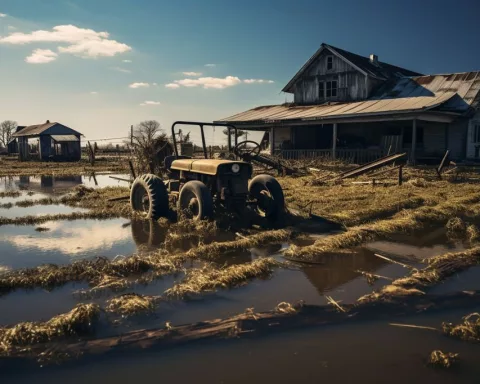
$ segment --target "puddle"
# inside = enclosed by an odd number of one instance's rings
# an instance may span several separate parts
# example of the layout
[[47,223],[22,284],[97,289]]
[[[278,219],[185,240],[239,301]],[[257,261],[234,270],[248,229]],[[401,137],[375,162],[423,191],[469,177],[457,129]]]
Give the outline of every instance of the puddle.
[[395,255],[407,258],[412,255],[418,260],[429,258],[447,253],[464,251],[467,247],[460,241],[454,241],[448,238],[444,227],[424,234],[414,235],[408,235],[396,234],[390,236],[390,241],[379,241],[370,243],[365,246],[369,249],[386,256],[391,255]]
[[[159,376],[165,383],[224,383],[241,384],[250,382],[301,383],[389,383],[393,384],[416,383],[456,384],[478,382],[480,371],[478,345],[445,337],[440,333],[427,330],[395,327],[384,321],[374,321],[333,326],[314,327],[258,337],[213,341],[204,341],[174,348],[127,351],[112,356],[100,355],[64,366],[32,367],[28,369],[20,365],[4,363],[2,371],[8,383],[64,383],[109,382],[122,383],[158,381]],[[459,322],[464,312],[451,312],[432,315],[419,315],[414,317],[396,318],[395,322],[437,327],[444,321]],[[426,357],[435,349],[459,353],[460,359],[458,366],[448,370],[432,369],[426,365]]]
[[[27,192],[34,193],[31,197],[32,199],[36,196],[60,196],[68,192],[75,187],[79,185],[85,185],[86,187],[99,188],[110,186],[120,186],[127,187],[128,183],[111,178],[110,176],[129,179],[130,175],[120,174],[101,174],[103,175],[87,176],[76,175],[72,176],[26,176],[0,177],[0,192],[11,191],[18,191],[22,192],[22,199],[28,198]],[[16,200],[9,197],[10,201],[1,198],[2,203]]]
[[38,205],[26,207],[22,207],[14,206],[8,209],[4,208],[0,208],[0,217],[12,218],[28,216],[38,216],[50,214],[68,214],[76,212],[86,212],[89,210],[87,209],[67,206],[62,204],[57,205]]
[[475,266],[454,275],[450,277],[445,281],[429,290],[429,293],[436,294],[445,294],[452,293],[460,291],[467,291],[480,290],[480,266]]

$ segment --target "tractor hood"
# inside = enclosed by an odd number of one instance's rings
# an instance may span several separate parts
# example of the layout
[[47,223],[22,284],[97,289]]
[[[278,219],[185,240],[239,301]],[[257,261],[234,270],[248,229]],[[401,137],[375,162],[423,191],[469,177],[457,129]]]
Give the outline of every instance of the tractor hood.
[[252,171],[252,167],[250,163],[245,162],[241,161],[221,160],[213,159],[179,159],[172,162],[170,169],[173,170],[193,172],[210,175],[216,175],[220,170],[224,170],[229,173],[233,164],[239,164],[242,168],[247,167],[249,168],[249,174],[251,175]]

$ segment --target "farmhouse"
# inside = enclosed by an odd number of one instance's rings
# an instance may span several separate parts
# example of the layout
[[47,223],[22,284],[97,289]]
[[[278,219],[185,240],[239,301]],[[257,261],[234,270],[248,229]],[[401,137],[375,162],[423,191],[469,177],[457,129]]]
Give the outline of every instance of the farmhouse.
[[78,161],[81,157],[81,148],[80,133],[68,127],[56,122],[51,122],[47,120],[46,123],[24,127],[17,131],[12,135],[17,141],[17,147],[20,160],[29,160],[33,159],[59,161]]
[[406,151],[412,163],[418,160],[436,160],[449,150],[451,159],[480,159],[480,72],[457,73],[434,75],[425,75],[382,62],[375,54],[365,57],[340,49],[324,43],[285,86],[282,91],[293,94],[293,103],[257,107],[217,121],[227,122],[244,129],[266,131],[270,145],[270,152],[287,158],[326,156],[351,160],[358,163],[370,161],[390,153]]

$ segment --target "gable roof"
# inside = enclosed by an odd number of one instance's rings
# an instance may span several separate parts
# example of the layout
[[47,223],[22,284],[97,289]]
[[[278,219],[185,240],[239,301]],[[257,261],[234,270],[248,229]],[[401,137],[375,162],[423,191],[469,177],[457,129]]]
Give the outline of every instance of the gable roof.
[[258,107],[218,121],[234,124],[264,124],[282,121],[301,121],[341,119],[392,114],[418,113],[428,111],[433,111],[448,114],[461,114],[469,112],[474,108],[478,108],[477,104],[480,96],[480,71],[472,72],[424,76],[398,79],[392,84],[387,84],[369,99],[363,101],[326,103],[313,106],[298,106],[291,104],[266,106]]
[[57,126],[66,130],[65,134],[76,134],[81,135],[80,133],[70,128],[56,122],[48,122],[46,123],[28,126],[18,131],[11,136],[15,137],[30,136],[35,136],[43,134],[46,134],[46,131],[55,126]]
[[321,54],[324,50],[328,50],[333,54],[339,57],[351,65],[366,76],[374,77],[379,79],[386,80],[393,77],[405,77],[420,76],[423,74],[403,68],[379,61],[378,66],[373,64],[368,57],[361,56],[345,50],[331,46],[323,42],[321,46],[317,51],[302,67],[282,90],[284,92],[292,92],[291,88],[299,78]]

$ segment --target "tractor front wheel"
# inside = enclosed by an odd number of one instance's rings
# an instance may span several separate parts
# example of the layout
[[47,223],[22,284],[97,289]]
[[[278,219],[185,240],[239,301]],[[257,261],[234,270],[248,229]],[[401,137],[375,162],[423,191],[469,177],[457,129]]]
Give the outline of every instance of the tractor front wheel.
[[259,215],[273,220],[277,219],[282,214],[285,212],[285,201],[283,191],[281,186],[275,178],[269,175],[259,175],[253,178],[249,183],[248,189],[249,191],[250,197],[256,200],[256,210]]
[[166,217],[169,213],[169,202],[168,193],[165,185],[160,178],[152,174],[144,174],[135,179],[132,185],[130,195],[130,200],[131,206],[134,211],[141,212],[147,218],[156,220],[161,217]]
[[178,209],[188,218],[195,220],[203,220],[212,218],[214,213],[213,206],[213,200],[210,192],[204,183],[196,180],[187,182],[181,189],[178,200]]

